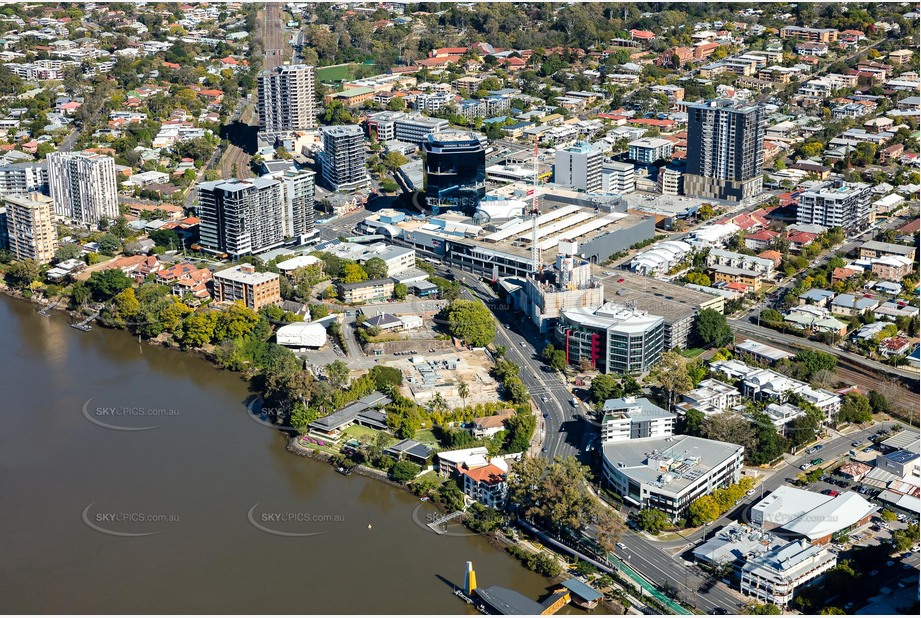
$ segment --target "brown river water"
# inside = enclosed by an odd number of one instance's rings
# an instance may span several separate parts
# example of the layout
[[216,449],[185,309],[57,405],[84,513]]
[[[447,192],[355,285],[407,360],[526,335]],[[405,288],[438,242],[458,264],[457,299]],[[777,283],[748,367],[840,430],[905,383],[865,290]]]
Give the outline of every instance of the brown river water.
[[424,527],[432,507],[405,492],[359,475],[341,476],[326,464],[287,454],[281,434],[256,422],[247,414],[247,383],[193,355],[141,344],[126,333],[95,327],[90,333],[72,329],[67,315],[39,316],[34,305],[2,296],[0,306],[0,387],[3,397],[0,442],[0,611],[9,613],[245,613],[457,614],[474,611],[452,595],[451,583],[462,585],[465,561],[473,560],[480,586],[505,585],[535,600],[546,595],[548,582],[458,525],[450,528],[451,535],[439,536]]

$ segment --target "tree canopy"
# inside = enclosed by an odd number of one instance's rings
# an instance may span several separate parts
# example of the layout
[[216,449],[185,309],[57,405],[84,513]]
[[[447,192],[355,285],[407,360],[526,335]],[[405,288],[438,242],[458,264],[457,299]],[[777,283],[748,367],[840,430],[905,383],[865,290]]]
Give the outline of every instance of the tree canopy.
[[496,324],[491,312],[482,302],[458,299],[449,303],[442,312],[447,319],[449,331],[453,337],[463,340],[466,344],[476,347],[482,347],[492,342],[496,335]]

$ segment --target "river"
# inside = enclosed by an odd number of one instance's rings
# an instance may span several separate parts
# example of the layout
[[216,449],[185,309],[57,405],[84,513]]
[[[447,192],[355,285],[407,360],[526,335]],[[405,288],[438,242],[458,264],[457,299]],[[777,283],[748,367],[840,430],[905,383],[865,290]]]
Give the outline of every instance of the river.
[[0,434],[0,525],[4,535],[0,557],[0,611],[7,613],[417,613],[454,614],[473,611],[452,595],[449,583],[462,584],[465,561],[474,561],[479,584],[512,587],[534,600],[546,594],[547,581],[457,525],[450,528],[458,536],[438,536],[413,520],[424,522],[431,507],[403,491],[357,475],[344,477],[325,464],[287,454],[280,434],[253,421],[246,412],[247,385],[236,376],[192,355],[138,343],[125,333],[96,327],[88,334],[69,327],[67,316],[40,317],[34,305],[3,297],[0,301],[0,376],[4,420]]

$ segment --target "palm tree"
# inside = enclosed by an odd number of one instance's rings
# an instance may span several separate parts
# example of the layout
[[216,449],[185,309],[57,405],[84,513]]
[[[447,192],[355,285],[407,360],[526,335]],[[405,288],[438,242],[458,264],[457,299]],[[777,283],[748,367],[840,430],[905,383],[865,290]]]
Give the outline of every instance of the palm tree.
[[460,381],[458,388],[458,395],[462,398],[463,404],[463,408],[466,409],[466,399],[470,393],[469,387],[465,381]]

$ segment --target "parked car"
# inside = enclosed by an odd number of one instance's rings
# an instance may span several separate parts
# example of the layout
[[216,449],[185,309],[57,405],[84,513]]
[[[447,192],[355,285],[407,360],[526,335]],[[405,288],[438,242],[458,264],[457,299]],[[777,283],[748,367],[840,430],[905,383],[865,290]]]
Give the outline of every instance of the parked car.
[[809,464],[803,464],[798,468],[803,471],[807,470],[809,468]]

